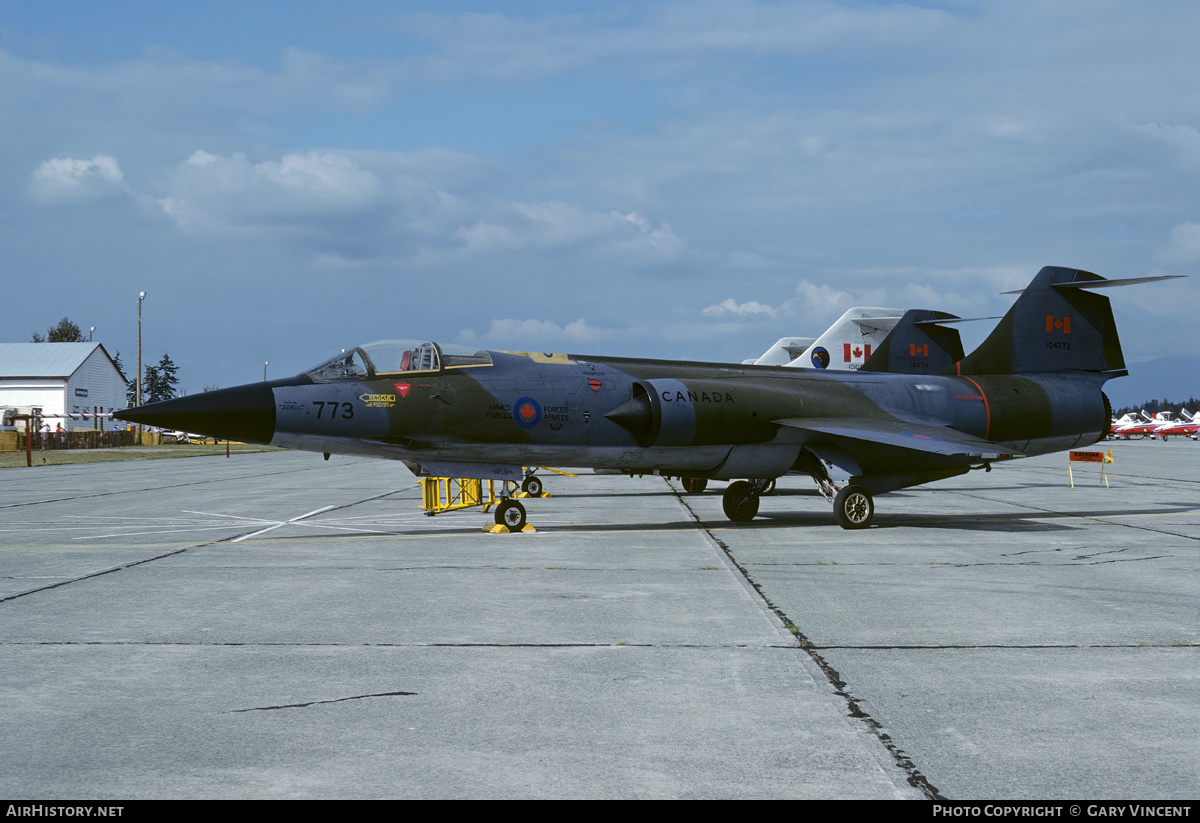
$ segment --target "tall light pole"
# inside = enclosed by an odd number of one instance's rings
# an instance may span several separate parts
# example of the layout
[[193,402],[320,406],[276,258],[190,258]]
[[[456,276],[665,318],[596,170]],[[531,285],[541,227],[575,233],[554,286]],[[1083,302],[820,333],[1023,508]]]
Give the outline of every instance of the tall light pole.
[[269,361],[265,361],[264,364],[263,380],[266,381],[267,377],[267,366],[269,363]]
[[93,334],[95,330],[94,326],[89,328],[89,334],[88,343],[93,342]]
[[142,340],[141,336],[142,326],[142,303],[147,293],[143,291],[139,293],[138,304],[137,350],[137,374],[136,405],[142,406]]

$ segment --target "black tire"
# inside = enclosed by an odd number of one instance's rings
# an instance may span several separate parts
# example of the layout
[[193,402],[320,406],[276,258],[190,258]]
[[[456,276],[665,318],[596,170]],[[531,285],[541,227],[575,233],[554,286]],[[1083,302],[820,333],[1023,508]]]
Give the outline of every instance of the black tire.
[[746,481],[737,481],[728,485],[723,495],[723,508],[726,515],[732,522],[748,522],[756,516],[759,508],[759,496],[754,493],[753,485]]
[[495,511],[495,523],[507,527],[511,533],[519,531],[526,525],[526,511],[520,502],[511,499],[507,499],[500,502]]
[[687,494],[698,494],[704,492],[707,486],[708,479],[685,476],[680,479]]
[[838,522],[841,527],[848,530],[868,528],[873,518],[874,507],[872,496],[864,488],[857,486],[849,486],[839,490],[834,503],[834,512]]
[[541,479],[536,476],[529,476],[524,479],[521,486],[522,490],[532,496],[538,496],[542,493],[543,487]]

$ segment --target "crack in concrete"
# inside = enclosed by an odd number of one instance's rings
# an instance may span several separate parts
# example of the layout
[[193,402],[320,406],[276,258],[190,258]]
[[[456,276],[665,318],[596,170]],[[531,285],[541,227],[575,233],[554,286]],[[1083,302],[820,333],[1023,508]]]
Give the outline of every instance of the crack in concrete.
[[307,702],[231,710],[227,713],[239,713],[257,711],[267,711],[294,708],[299,708],[317,705],[331,704],[362,699],[395,696],[410,696],[415,695],[419,693],[404,691],[378,693],[352,696],[328,700],[316,700]]
[[90,579],[137,566],[182,553],[194,547],[186,547],[162,554],[129,562],[105,569],[74,577],[6,596],[0,598],[0,603],[60,587],[65,585]]
[[[262,522],[267,522],[279,525],[287,525],[276,521],[262,521],[255,524],[260,528],[253,529],[242,534],[232,535],[221,539],[196,543],[161,554],[155,555],[80,575],[6,596],[0,597],[0,603],[116,572],[197,549],[219,544],[236,542],[264,531],[261,527]],[[339,505],[331,506],[321,510],[320,513],[344,509],[391,496],[413,488],[411,485],[402,488]],[[18,505],[34,505],[39,502],[59,502],[57,501],[37,501]],[[214,481],[195,481],[197,482],[177,485],[195,485],[202,482],[216,482]],[[113,492],[87,496],[101,496],[108,494],[118,494],[123,492]],[[256,477],[269,475],[252,475]]]
[[895,763],[907,776],[909,784],[921,792],[930,800],[941,800],[945,799],[916,766],[912,760],[883,729],[882,725],[863,708],[861,702],[850,693],[845,682],[840,675],[818,651],[819,647],[812,643],[784,612],[770,600],[763,589],[749,573],[746,567],[734,557],[730,548],[714,534],[712,529],[700,519],[678,490],[667,481],[676,498],[693,519],[697,527],[718,546],[730,562],[759,596],[767,607],[797,640],[800,649],[806,652],[832,685],[836,695],[845,701],[850,716],[863,722],[872,735],[876,737],[891,755]]

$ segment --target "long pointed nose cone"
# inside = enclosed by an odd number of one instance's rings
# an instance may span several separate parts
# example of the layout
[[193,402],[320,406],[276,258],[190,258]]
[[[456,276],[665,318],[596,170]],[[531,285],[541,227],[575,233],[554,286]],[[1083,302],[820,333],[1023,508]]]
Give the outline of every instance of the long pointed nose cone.
[[264,382],[211,391],[153,403],[113,413],[115,417],[135,423],[237,441],[264,444],[273,440],[275,425],[275,404],[271,384]]

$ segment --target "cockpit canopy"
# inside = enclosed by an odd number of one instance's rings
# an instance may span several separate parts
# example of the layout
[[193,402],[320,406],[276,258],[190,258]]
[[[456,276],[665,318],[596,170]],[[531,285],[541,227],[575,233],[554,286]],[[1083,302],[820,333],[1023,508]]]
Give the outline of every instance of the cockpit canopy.
[[307,371],[306,375],[316,382],[325,382],[344,379],[362,379],[412,372],[437,372],[445,369],[493,365],[488,351],[457,345],[441,346],[431,341],[399,340],[382,340],[349,349]]

